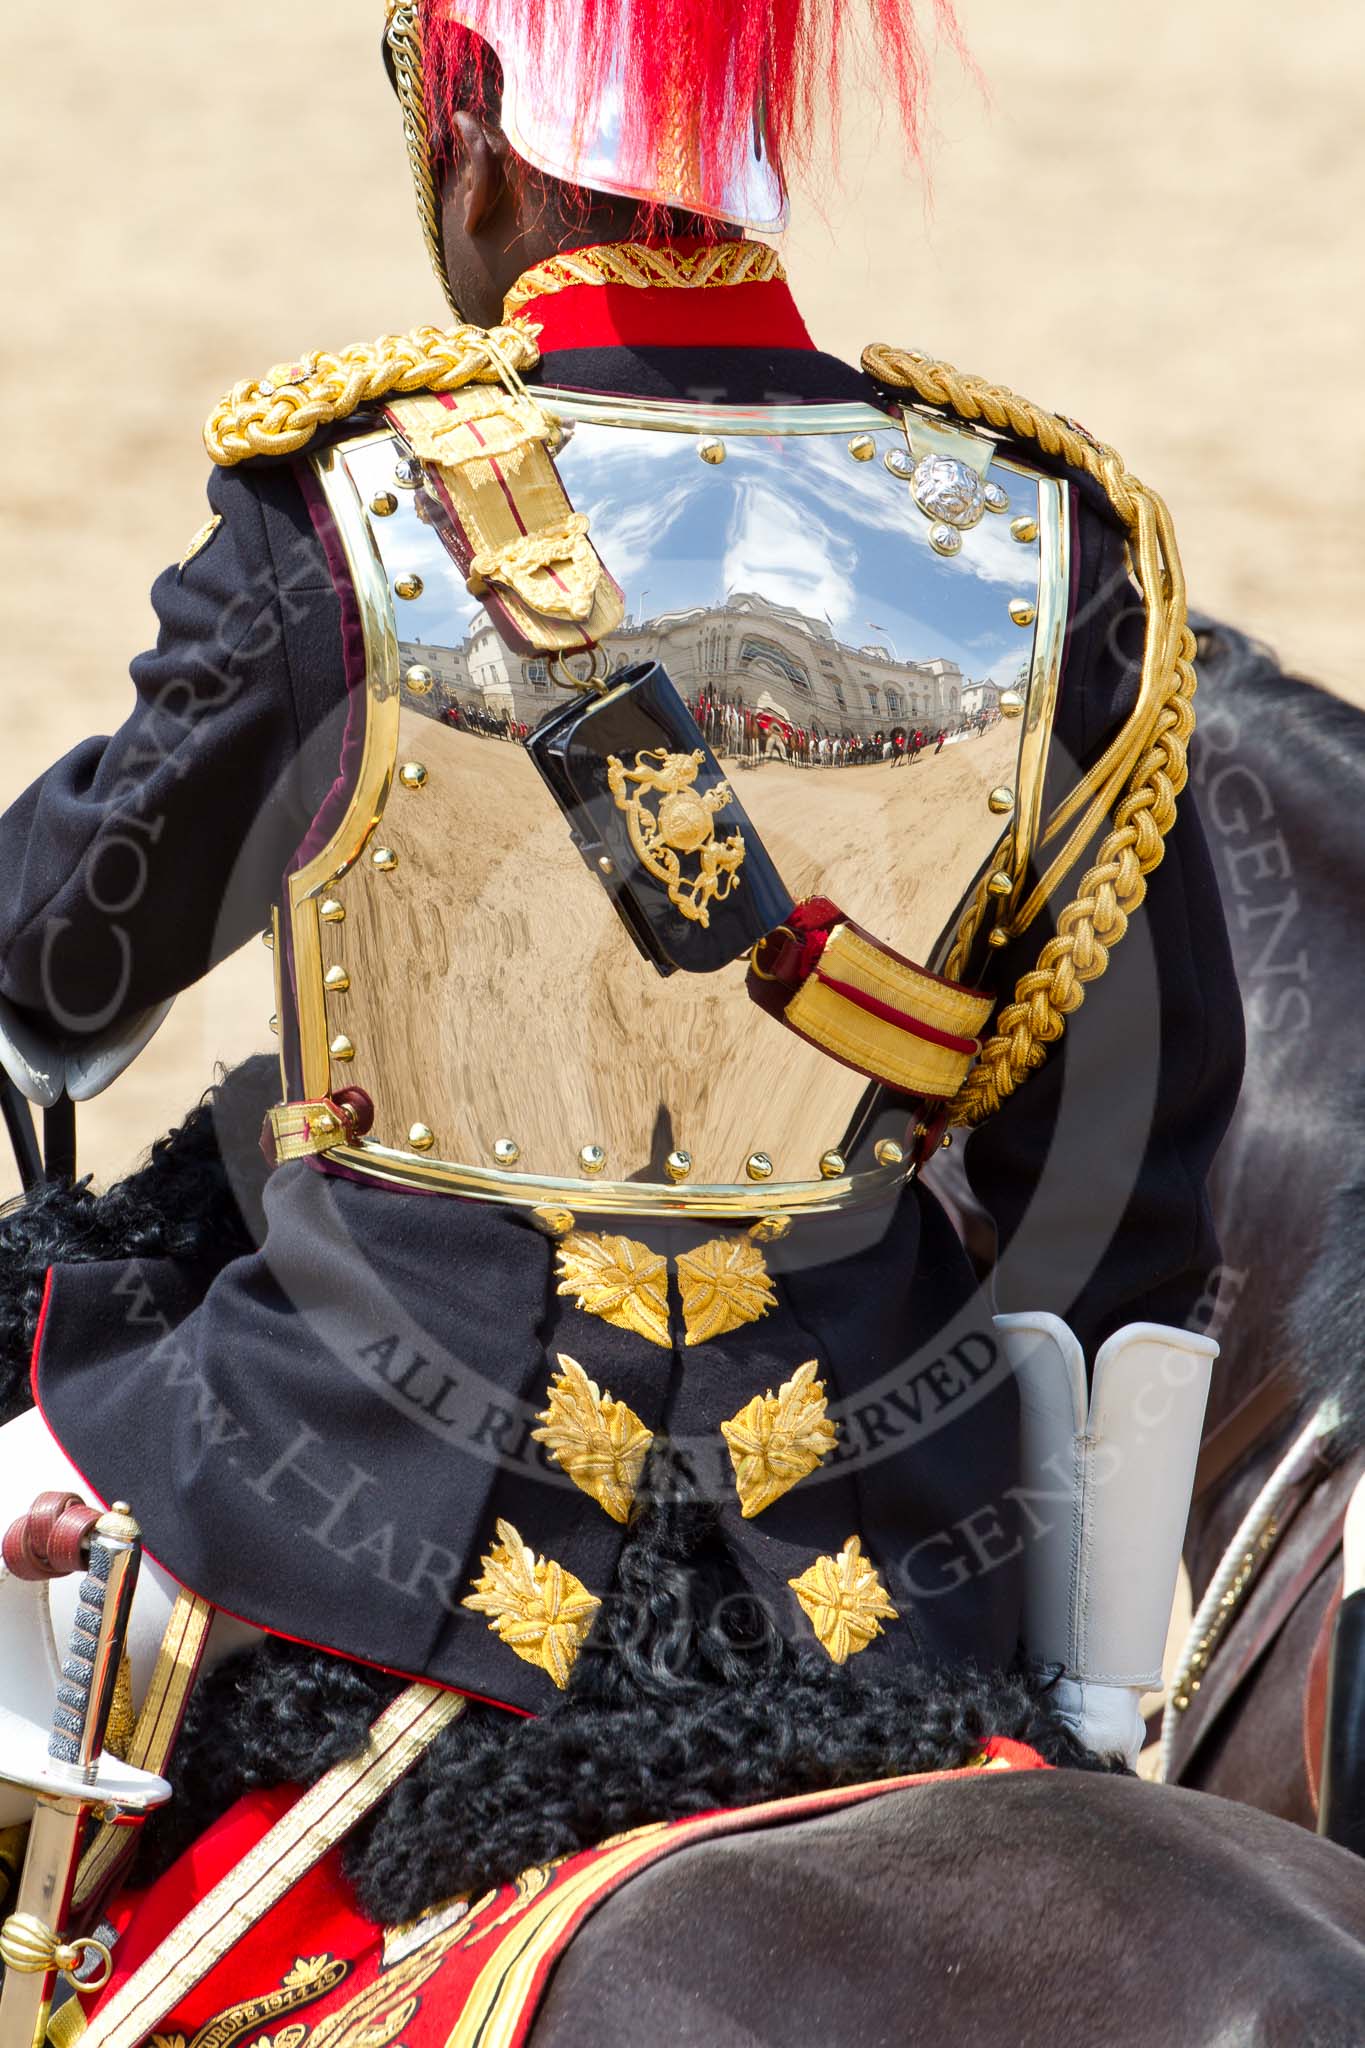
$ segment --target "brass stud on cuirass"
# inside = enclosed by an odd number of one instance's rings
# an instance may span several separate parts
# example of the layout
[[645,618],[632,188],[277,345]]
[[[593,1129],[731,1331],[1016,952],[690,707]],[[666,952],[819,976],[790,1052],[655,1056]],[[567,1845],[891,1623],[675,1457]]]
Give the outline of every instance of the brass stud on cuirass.
[[822,1178],[833,1179],[842,1177],[846,1171],[846,1162],[843,1154],[834,1148],[821,1153],[819,1164],[819,1171]]
[[1036,616],[1036,606],[1031,600],[1024,598],[1015,598],[1010,600],[1008,608],[1010,618],[1018,627],[1025,628],[1034,623]]
[[388,490],[380,490],[375,493],[370,501],[370,512],[377,517],[390,517],[397,511],[398,501],[393,492]]
[[327,969],[323,977],[325,990],[333,994],[347,993],[351,985],[349,975],[341,965],[333,965]]
[[424,788],[429,778],[426,765],[416,762],[408,762],[401,765],[398,772],[398,779],[401,786],[410,791],[416,791]]
[[600,1175],[605,1169],[607,1158],[605,1150],[599,1144],[589,1143],[581,1148],[578,1157],[580,1168],[585,1174],[593,1176]]
[[1009,718],[1019,717],[1025,709],[1025,700],[1021,693],[1013,689],[1001,691],[998,701],[998,709],[1003,716]]
[[268,927],[261,932],[261,940],[267,949],[272,950],[274,949],[275,940],[273,928]]
[[877,1141],[874,1147],[874,1155],[878,1164],[887,1167],[895,1166],[904,1162],[904,1152],[902,1146],[894,1140],[888,1138]]
[[550,1238],[559,1239],[572,1233],[577,1219],[572,1211],[564,1207],[546,1206],[533,1209],[530,1213],[530,1220],[536,1229]]
[[691,1173],[693,1163],[691,1155],[684,1150],[675,1150],[670,1152],[665,1161],[665,1171],[669,1180],[675,1184],[686,1180]]
[[493,1155],[498,1167],[509,1168],[515,1166],[520,1157],[520,1148],[518,1143],[510,1137],[500,1137],[493,1143]]
[[322,920],[330,923],[344,921],[346,914],[345,907],[341,902],[333,898],[327,898],[322,901],[319,908],[319,915]]
[[279,1034],[280,1028],[279,1019],[277,1014],[272,1013],[268,1018],[267,1023],[267,1027],[270,1032],[275,1035]]
[[872,435],[864,433],[855,436],[848,442],[848,452],[853,459],[859,462],[867,462],[874,456],[876,448],[875,440]]
[[987,799],[988,810],[995,815],[1006,815],[1013,810],[1015,802],[1015,792],[1010,788],[1002,785],[991,790]]
[[431,1129],[423,1123],[415,1122],[410,1126],[407,1136],[408,1145],[412,1150],[423,1153],[428,1152],[434,1147],[435,1137]]
[[761,1151],[757,1151],[748,1156],[745,1165],[746,1177],[753,1182],[764,1182],[772,1178],[774,1171],[773,1161],[769,1155]]
[[414,571],[406,571],[399,574],[394,580],[393,588],[398,597],[407,600],[414,600],[421,596],[424,588],[423,578]]
[[404,683],[409,692],[416,696],[426,696],[433,690],[435,678],[432,671],[424,665],[414,664],[407,669],[404,676]]
[[373,850],[370,856],[371,863],[378,871],[389,872],[398,866],[398,856],[395,850],[385,845]]
[[329,1051],[332,1059],[337,1061],[346,1062],[353,1060],[355,1053],[355,1048],[350,1038],[344,1034],[338,1034],[330,1043]]
[[1038,534],[1038,526],[1036,520],[1027,516],[1021,516],[1011,522],[1010,531],[1015,542],[1026,545],[1036,541]]
[[698,451],[701,460],[711,465],[719,465],[725,461],[727,452],[725,441],[715,438],[706,438],[699,442]]

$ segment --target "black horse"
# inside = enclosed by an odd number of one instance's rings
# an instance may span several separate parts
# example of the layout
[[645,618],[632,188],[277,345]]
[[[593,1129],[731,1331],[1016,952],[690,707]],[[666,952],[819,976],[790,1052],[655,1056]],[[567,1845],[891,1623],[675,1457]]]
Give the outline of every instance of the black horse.
[[1359,1313],[1360,1275],[1365,1265],[1365,1190],[1359,1166],[1365,1103],[1355,1043],[1365,990],[1357,911],[1365,891],[1365,714],[1281,668],[1270,653],[1223,625],[1201,631],[1199,739],[1190,778],[1216,862],[1247,1016],[1248,1060],[1243,1094],[1210,1182],[1225,1260],[1209,1319],[1220,1341],[1185,1552],[1197,1608],[1233,1541],[1218,1587],[1228,1590],[1193,1636],[1167,1718],[1168,1774],[1179,1782],[1241,1798],[1310,1827],[1315,1824],[1330,1630],[1341,1587],[1340,1531],[1348,1497],[1365,1471],[1365,1345]]

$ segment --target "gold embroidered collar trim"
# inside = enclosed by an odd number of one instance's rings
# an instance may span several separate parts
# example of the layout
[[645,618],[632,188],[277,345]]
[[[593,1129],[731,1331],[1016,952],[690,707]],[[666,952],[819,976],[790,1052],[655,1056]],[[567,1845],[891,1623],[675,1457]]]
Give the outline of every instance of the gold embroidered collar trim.
[[607,244],[559,254],[523,273],[510,290],[504,304],[504,322],[523,311],[530,302],[576,285],[620,285],[635,289],[666,288],[704,289],[750,282],[786,281],[786,271],[776,251],[765,244],[744,239],[708,244],[687,252],[672,246],[651,247],[635,243]]

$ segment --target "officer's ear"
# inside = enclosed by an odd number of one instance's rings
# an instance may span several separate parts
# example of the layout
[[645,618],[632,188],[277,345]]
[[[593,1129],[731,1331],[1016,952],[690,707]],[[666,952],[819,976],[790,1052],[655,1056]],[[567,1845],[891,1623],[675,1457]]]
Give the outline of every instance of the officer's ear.
[[506,188],[506,146],[500,130],[492,130],[479,115],[466,110],[455,110],[453,120],[458,137],[458,157],[453,179],[458,195],[459,221],[466,235],[474,236],[493,214]]

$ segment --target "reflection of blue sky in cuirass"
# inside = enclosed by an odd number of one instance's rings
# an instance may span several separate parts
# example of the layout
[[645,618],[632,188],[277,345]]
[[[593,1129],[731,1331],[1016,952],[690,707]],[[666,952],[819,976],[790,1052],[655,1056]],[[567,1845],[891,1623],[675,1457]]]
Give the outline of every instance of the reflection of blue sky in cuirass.
[[[965,533],[960,555],[946,560],[929,546],[929,523],[880,457],[906,444],[895,426],[877,432],[877,459],[856,463],[848,452],[849,432],[727,439],[723,464],[701,462],[695,433],[631,430],[579,422],[557,460],[570,500],[589,517],[596,548],[625,594],[630,624],[696,608],[716,608],[741,591],[798,611],[849,647],[881,646],[898,662],[954,661],[966,680],[1014,684],[1030,643],[1007,615],[1010,596],[1037,596],[1037,548],[1012,539],[1011,518],[1037,515],[1037,489],[1028,479],[997,466],[993,475],[1010,492],[1010,508]],[[405,493],[398,515],[376,530],[389,566],[414,566],[425,580],[422,597],[399,607],[401,637],[433,647],[458,647],[481,610],[434,534],[417,522]],[[392,473],[392,452],[383,443],[358,455],[352,465],[367,491],[381,487]]]

